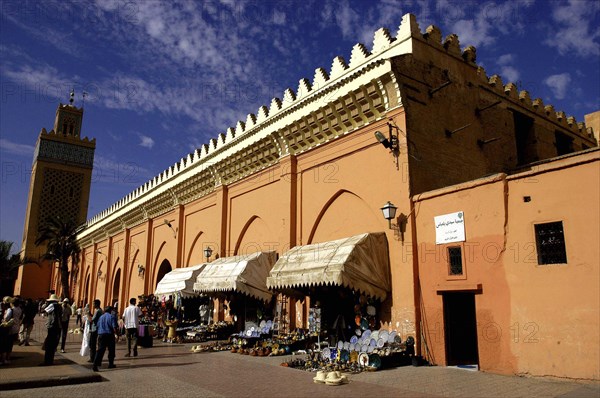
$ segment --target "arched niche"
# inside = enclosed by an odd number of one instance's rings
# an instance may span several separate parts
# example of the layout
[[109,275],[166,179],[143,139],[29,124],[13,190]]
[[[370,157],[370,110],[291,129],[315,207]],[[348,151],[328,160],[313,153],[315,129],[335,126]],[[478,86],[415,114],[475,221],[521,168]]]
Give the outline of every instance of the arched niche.
[[346,190],[340,190],[329,199],[322,208],[313,225],[306,244],[316,243],[349,237],[360,233],[381,231],[381,221],[370,206],[360,197],[354,193]]
[[196,265],[200,264],[204,262],[203,248],[201,244],[198,244],[200,237],[205,233],[201,230],[195,237],[190,247],[188,254],[186,258],[185,266],[187,267]]
[[258,216],[253,215],[246,223],[242,229],[234,248],[234,255],[240,255],[249,254],[261,251],[273,250],[273,245],[278,241],[273,238],[266,222]]

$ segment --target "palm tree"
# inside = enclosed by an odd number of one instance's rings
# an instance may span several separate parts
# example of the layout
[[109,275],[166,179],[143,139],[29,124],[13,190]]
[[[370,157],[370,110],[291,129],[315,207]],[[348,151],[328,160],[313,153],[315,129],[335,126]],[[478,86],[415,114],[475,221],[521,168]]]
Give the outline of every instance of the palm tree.
[[47,252],[43,255],[43,259],[55,261],[59,263],[62,291],[64,296],[68,297],[70,293],[69,278],[69,258],[74,266],[77,265],[81,250],[77,241],[77,235],[81,230],[81,226],[77,224],[71,219],[64,219],[58,216],[48,218],[45,224],[40,227],[35,244],[39,246],[45,244]]
[[13,291],[13,284],[16,277],[16,272],[19,266],[22,265],[18,254],[11,254],[13,242],[5,241],[0,241],[0,296],[8,295],[12,295]]

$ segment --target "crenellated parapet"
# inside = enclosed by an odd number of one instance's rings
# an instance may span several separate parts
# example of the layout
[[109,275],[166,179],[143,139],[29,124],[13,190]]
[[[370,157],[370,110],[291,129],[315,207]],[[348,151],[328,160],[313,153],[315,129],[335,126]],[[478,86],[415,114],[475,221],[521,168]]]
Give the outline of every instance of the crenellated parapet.
[[[86,223],[90,231],[120,216],[125,227],[170,210],[176,203],[186,203],[210,193],[220,184],[228,184],[276,164],[280,158],[289,154],[297,155],[344,135],[368,124],[386,117],[386,112],[402,105],[401,94],[391,60],[396,57],[412,53],[416,43],[424,43],[475,69],[479,84],[505,99],[564,125],[579,134],[586,131],[574,119],[558,115],[539,100],[532,100],[527,91],[519,91],[514,83],[504,84],[500,76],[495,75],[488,78],[484,69],[476,64],[476,48],[469,45],[462,51],[458,36],[451,34],[444,38],[439,28],[431,25],[422,33],[414,15],[405,14],[394,37],[386,27],[375,31],[370,51],[363,43],[354,44],[350,52],[349,63],[341,56],[334,57],[329,68],[317,67],[311,79],[300,78],[296,90],[287,87],[279,97],[275,97],[242,120],[236,122],[234,127],[226,128],[188,155],[139,187],[114,205],[93,217]],[[139,213],[130,220],[127,215],[136,208],[146,208],[146,215],[140,219]],[[170,190],[176,197],[164,196],[165,190]]]

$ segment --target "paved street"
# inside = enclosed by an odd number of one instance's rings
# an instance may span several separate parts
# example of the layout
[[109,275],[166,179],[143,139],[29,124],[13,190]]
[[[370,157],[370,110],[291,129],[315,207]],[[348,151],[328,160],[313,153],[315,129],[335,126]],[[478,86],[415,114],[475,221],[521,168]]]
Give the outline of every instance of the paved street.
[[[105,381],[49,387],[13,390],[0,392],[0,397],[145,397],[378,397],[600,397],[600,383],[577,383],[567,381],[505,376],[441,367],[402,367],[390,370],[349,375],[350,383],[339,386],[326,386],[312,383],[313,373],[282,367],[281,363],[290,360],[291,356],[275,357],[252,357],[227,352],[209,353],[193,353],[189,351],[191,344],[170,345],[162,343],[152,348],[141,349],[138,358],[124,358],[126,345],[123,341],[117,345],[116,369],[107,369],[106,359],[103,367],[99,373]],[[45,368],[25,363],[34,354],[41,358],[41,351],[38,343],[31,347],[15,347],[15,359],[11,365],[0,368],[0,390],[8,378],[49,377],[56,372],[82,377],[94,375],[89,364],[79,354],[81,335],[70,334],[66,354],[57,354],[57,366]]]

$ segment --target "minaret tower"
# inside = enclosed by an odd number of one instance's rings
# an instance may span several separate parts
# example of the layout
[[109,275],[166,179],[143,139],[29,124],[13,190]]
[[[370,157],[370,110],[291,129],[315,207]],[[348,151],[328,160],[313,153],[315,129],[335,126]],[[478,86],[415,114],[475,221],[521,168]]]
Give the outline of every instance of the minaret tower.
[[[56,113],[53,130],[48,132],[42,128],[35,148],[22,243],[22,258],[39,259],[45,252],[45,247],[35,245],[39,228],[50,216],[59,216],[64,219],[72,219],[79,223],[85,222],[87,216],[95,146],[95,139],[81,138],[83,107],[77,108],[74,104],[74,90],[67,105],[59,104]],[[28,264],[20,267],[15,287],[15,294],[35,299],[47,296],[48,290],[57,289],[51,280],[53,263],[40,261],[40,265]],[[67,297],[69,292],[62,292]]]

